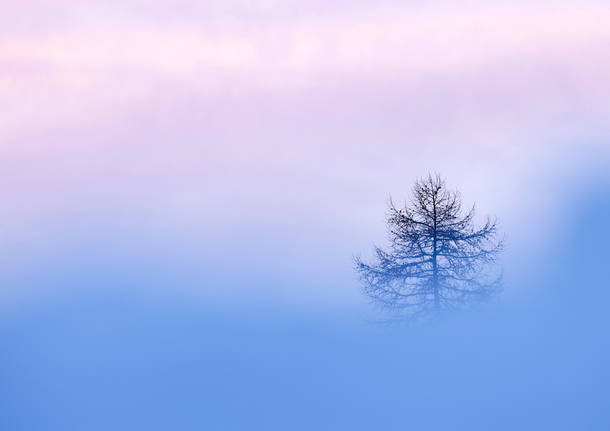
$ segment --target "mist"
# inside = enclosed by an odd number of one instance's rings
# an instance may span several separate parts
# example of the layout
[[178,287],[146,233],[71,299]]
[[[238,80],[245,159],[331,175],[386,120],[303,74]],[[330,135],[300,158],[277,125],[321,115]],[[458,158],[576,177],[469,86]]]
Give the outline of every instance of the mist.
[[[378,430],[606,430],[610,428],[607,253],[610,201],[608,7],[601,2],[434,2],[325,2],[271,1],[85,2],[23,0],[4,7],[0,20],[0,99],[4,108],[0,128],[0,430],[36,430]],[[504,274],[503,292],[491,301],[420,324],[383,325],[384,314],[367,300],[354,267],[354,257],[370,258],[376,246],[384,247],[387,202],[406,203],[415,180],[439,172],[479,216],[497,218],[505,246],[499,262]]]
[[[606,311],[608,279],[604,269],[606,243],[610,240],[608,188],[596,186],[574,201],[554,247],[523,268],[504,263],[520,293],[425,325],[393,326],[373,324],[360,307],[315,309],[288,301],[220,302],[171,293],[162,285],[184,283],[180,278],[163,276],[164,269],[130,272],[118,263],[82,267],[78,263],[51,282],[73,284],[66,292],[3,315],[0,332],[5,350],[0,361],[4,429],[154,429],[340,429],[446,429],[604,429],[610,421],[608,410],[610,374],[605,365],[610,359],[610,346],[605,335],[610,319]],[[253,280],[247,288],[267,290],[260,280]],[[148,295],[136,287],[146,283]]]

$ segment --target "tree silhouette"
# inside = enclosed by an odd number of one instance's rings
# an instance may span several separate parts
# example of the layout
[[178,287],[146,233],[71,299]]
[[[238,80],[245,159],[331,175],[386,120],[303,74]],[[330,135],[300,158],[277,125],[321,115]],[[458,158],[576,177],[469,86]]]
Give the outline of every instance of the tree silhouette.
[[387,220],[387,228],[390,245],[388,251],[375,246],[376,262],[368,264],[356,257],[356,269],[364,285],[364,292],[372,301],[386,310],[394,313],[397,318],[416,319],[443,311],[457,309],[471,302],[486,299],[501,289],[501,276],[491,268],[502,248],[502,241],[497,239],[497,222],[489,219],[480,227],[474,227],[474,206],[467,212],[462,211],[462,204],[459,192],[447,189],[445,182],[439,175],[429,177],[416,181],[410,205],[399,210],[390,199]]

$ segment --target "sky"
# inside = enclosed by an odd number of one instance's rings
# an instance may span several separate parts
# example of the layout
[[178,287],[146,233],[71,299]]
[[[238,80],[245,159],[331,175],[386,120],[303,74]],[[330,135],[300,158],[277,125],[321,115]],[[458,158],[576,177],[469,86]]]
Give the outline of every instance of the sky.
[[[12,429],[132,429],[143,423],[146,429],[369,429],[380,423],[386,429],[500,429],[607,429],[608,374],[601,369],[610,352],[602,337],[608,322],[598,301],[607,300],[607,278],[601,270],[610,179],[610,80],[610,9],[604,2],[518,1],[455,2],[243,0],[195,2],[26,0],[3,3],[0,19],[0,183],[3,216],[0,220],[0,333],[7,351],[1,360],[0,422]],[[353,256],[371,257],[374,244],[385,244],[385,208],[390,197],[398,203],[407,201],[414,181],[430,172],[442,174],[482,216],[497,216],[506,239],[504,293],[493,304],[426,328],[383,329],[368,323],[376,314],[363,295],[353,269]],[[440,418],[428,405],[432,399],[452,413]]]

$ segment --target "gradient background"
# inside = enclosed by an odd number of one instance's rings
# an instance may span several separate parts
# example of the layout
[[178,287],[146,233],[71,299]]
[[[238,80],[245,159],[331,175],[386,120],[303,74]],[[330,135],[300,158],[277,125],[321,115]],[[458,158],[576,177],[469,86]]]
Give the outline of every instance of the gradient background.
[[[198,2],[27,0],[1,3],[0,26],[0,263],[0,430],[306,430],[323,429],[606,430],[610,428],[610,372],[608,252],[610,237],[610,9],[604,1],[452,2],[240,0]],[[438,171],[482,214],[498,215],[508,243],[504,254],[505,292],[495,303],[421,328],[387,328],[367,323],[377,316],[360,293],[351,257],[370,257],[373,243],[384,244],[386,200],[407,200],[414,179]]]

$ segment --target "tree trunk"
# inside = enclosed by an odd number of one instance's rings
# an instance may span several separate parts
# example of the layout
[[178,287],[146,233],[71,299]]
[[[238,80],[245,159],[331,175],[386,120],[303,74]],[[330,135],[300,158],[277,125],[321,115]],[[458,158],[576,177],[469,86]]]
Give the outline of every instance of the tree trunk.
[[437,255],[437,215],[436,200],[436,196],[433,196],[433,248],[432,257],[433,275],[432,279],[434,300],[434,306],[436,311],[440,311],[439,288],[438,274]]

